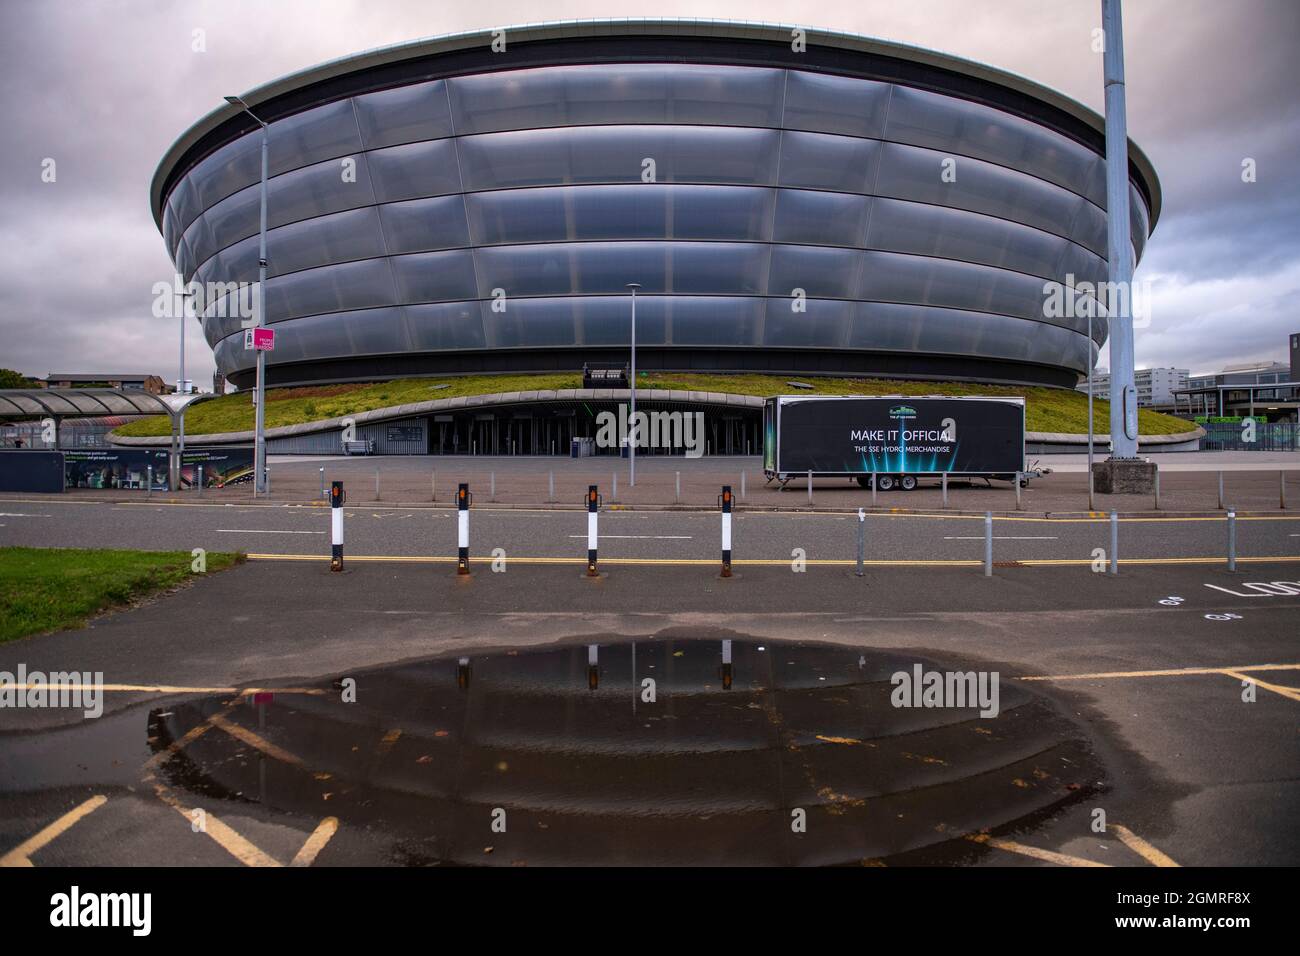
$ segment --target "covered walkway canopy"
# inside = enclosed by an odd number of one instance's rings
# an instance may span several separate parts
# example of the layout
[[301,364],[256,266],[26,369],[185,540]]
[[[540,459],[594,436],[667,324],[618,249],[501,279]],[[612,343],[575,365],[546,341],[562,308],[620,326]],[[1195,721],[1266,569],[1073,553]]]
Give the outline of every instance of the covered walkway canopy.
[[151,415],[166,414],[174,418],[178,412],[160,396],[143,391],[108,388],[51,388],[47,389],[0,389],[0,419],[95,417],[122,415]]

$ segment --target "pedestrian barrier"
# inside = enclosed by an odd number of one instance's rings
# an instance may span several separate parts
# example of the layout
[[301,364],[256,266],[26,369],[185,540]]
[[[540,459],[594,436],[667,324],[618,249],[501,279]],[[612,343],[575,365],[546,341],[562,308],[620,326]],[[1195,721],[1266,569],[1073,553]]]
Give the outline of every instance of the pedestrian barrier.
[[331,485],[330,497],[331,513],[331,542],[332,546],[331,563],[331,571],[338,572],[343,570],[344,518],[343,508],[346,498],[343,481],[334,481]]

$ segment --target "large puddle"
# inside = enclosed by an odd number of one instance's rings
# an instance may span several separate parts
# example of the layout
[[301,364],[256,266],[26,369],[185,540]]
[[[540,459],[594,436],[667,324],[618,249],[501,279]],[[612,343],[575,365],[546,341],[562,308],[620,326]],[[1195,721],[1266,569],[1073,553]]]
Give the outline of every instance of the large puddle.
[[355,703],[343,700],[348,683],[321,681],[315,694],[202,699],[150,714],[150,746],[159,751],[217,715],[220,732],[204,732],[162,763],[162,775],[179,791],[260,804],[272,811],[338,817],[342,825],[383,836],[393,863],[497,865],[600,864],[828,865],[877,861],[960,862],[974,851],[964,834],[1033,820],[1099,786],[1101,766],[1079,728],[1020,682],[1000,680],[997,717],[981,717],[977,707],[898,707],[891,702],[896,672],[967,670],[900,653],[750,640],[656,640],[591,647],[584,645],[407,663],[344,676],[355,680]]

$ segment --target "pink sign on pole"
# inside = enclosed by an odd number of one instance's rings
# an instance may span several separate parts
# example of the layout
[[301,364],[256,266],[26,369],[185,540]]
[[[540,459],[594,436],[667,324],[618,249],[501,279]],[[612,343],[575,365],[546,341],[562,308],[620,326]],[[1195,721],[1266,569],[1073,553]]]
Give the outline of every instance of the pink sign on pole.
[[270,351],[274,349],[275,333],[273,329],[261,327],[251,329],[252,335],[253,350]]

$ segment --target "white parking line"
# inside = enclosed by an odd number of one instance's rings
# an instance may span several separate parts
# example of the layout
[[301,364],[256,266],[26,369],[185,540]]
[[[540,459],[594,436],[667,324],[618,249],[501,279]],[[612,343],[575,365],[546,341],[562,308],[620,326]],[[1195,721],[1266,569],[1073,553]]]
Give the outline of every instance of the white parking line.
[[[613,535],[605,534],[599,536],[601,540],[608,539],[637,539],[660,540],[690,540],[694,536],[680,535]],[[569,535],[570,538],[586,538],[586,535]]]
[[52,517],[52,515],[46,514],[13,513],[8,513],[0,512],[0,517],[24,517],[47,518]]
[[[1057,536],[993,536],[993,540],[1058,540]],[[945,536],[943,540],[985,540],[984,536]]]
[[266,534],[316,534],[323,535],[326,531],[306,530],[279,530],[257,529],[215,529],[215,533],[230,533],[253,534],[261,533]]

